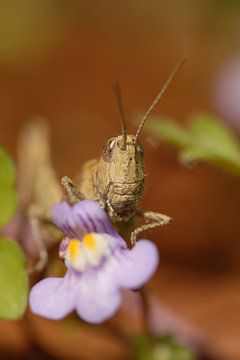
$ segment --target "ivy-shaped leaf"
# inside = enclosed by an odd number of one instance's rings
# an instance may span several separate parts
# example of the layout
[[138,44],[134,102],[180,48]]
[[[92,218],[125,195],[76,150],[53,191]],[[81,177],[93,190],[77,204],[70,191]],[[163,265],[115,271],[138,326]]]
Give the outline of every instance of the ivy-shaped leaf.
[[25,259],[22,250],[16,242],[5,237],[1,237],[0,240],[0,318],[5,319],[10,319],[15,320],[21,318],[25,310],[27,304],[28,292],[28,278]]
[[0,228],[7,224],[16,211],[17,199],[17,195],[15,185],[16,176],[15,172],[15,168],[13,163],[11,159],[4,149],[0,145]]
[[174,337],[170,336],[163,336],[159,337],[155,336],[150,336],[146,334],[141,334],[136,337],[135,342],[135,356],[136,360],[196,360],[197,358],[195,351],[179,343]]
[[189,144],[191,140],[189,135],[187,131],[181,126],[171,119],[159,119],[151,117],[145,125],[145,130],[156,137],[163,139],[178,148],[181,148],[188,145]]
[[240,145],[234,133],[219,120],[214,115],[203,113],[194,116],[190,121],[188,127],[180,126],[178,123],[171,120],[161,119],[149,119],[145,129],[147,131],[156,137],[165,141],[177,147],[180,151],[179,158],[184,162],[189,162],[197,160],[203,160],[218,166],[226,170],[234,173],[240,175]]

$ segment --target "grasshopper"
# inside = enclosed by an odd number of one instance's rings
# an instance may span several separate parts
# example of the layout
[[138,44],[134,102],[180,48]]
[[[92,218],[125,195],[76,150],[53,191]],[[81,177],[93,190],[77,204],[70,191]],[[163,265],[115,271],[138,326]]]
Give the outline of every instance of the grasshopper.
[[122,223],[130,223],[133,217],[137,216],[142,218],[148,222],[132,231],[130,239],[131,245],[134,245],[140,233],[149,229],[169,224],[173,220],[169,216],[156,212],[143,210],[138,208],[139,203],[142,197],[144,186],[144,177],[145,179],[143,156],[144,158],[144,151],[139,139],[141,132],[146,121],[150,114],[165,92],[171,82],[187,60],[186,55],[177,65],[163,86],[144,116],[137,130],[136,135],[131,135],[127,134],[126,122],[124,114],[121,93],[118,83],[114,82],[113,87],[116,99],[121,125],[122,134],[109,139],[104,146],[100,159],[91,160],[86,163],[83,168],[79,178],[74,182],[69,177],[65,176],[60,180],[67,194],[68,200],[73,203],[88,198],[98,201],[108,214],[111,222],[115,224]]
[[[67,200],[72,204],[86,198],[98,201],[101,206],[107,213],[111,222],[117,226],[121,224],[129,225],[135,216],[142,218],[147,222],[132,231],[130,238],[131,246],[135,244],[140,233],[153,228],[169,224],[173,220],[169,216],[156,212],[143,210],[138,207],[143,194],[145,173],[144,168],[144,151],[139,139],[143,127],[147,119],[187,59],[185,56],[177,65],[165,83],[142,119],[135,135],[128,135],[127,131],[120,89],[118,83],[113,83],[113,88],[115,95],[121,126],[121,135],[109,139],[106,143],[100,158],[88,161],[83,166],[80,174],[75,181],[66,176],[60,180]],[[25,169],[22,173],[33,171],[31,183],[28,187],[28,191],[32,186],[31,204],[28,208],[28,214],[32,228],[40,250],[40,260],[36,267],[39,271],[46,264],[47,252],[43,245],[43,226],[51,223],[50,211],[53,204],[62,199],[63,195],[51,164],[46,129],[39,123],[23,136],[20,148],[20,163],[25,164]],[[30,164],[25,160],[31,157]],[[48,191],[48,195],[46,200],[46,187]]]

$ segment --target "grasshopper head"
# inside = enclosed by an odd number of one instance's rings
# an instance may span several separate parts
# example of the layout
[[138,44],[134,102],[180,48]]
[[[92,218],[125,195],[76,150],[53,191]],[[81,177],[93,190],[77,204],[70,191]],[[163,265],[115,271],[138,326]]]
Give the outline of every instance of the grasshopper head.
[[137,181],[143,181],[144,175],[143,161],[144,153],[143,148],[140,142],[135,140],[135,135],[126,135],[126,142],[124,142],[124,138],[121,134],[119,136],[111,138],[107,141],[104,147],[101,159],[100,161],[105,168],[108,174],[109,181],[115,183],[132,183]]
[[124,139],[122,135],[109,139],[105,145],[103,152],[98,165],[98,191],[105,200],[114,213],[117,220],[126,220],[132,217],[136,210],[138,203],[142,196],[143,191],[144,177],[143,148],[141,144],[135,141],[135,136],[131,135],[126,135],[126,142],[124,147]]

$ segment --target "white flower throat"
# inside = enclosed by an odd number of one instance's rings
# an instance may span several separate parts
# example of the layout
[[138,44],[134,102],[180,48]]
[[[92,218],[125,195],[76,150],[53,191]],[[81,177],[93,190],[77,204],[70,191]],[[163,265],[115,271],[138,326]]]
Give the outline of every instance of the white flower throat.
[[96,267],[101,264],[102,259],[110,256],[114,247],[116,247],[116,239],[106,234],[91,233],[87,233],[81,240],[77,239],[70,239],[68,246],[66,250],[62,255],[65,260],[66,266],[72,268],[77,271],[82,272],[89,267]]

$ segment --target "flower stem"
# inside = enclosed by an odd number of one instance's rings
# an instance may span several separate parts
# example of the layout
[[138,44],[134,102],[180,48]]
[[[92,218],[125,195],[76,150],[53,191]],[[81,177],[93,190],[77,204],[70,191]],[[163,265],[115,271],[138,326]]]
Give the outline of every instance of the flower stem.
[[142,314],[143,328],[145,333],[149,335],[153,335],[149,324],[150,312],[149,292],[149,289],[145,286],[139,290],[140,297],[141,295],[142,307]]
[[107,327],[110,331],[112,335],[113,334],[124,344],[128,347],[132,347],[133,346],[131,337],[126,334],[121,328],[122,327],[117,326],[113,321],[110,321],[106,322]]

